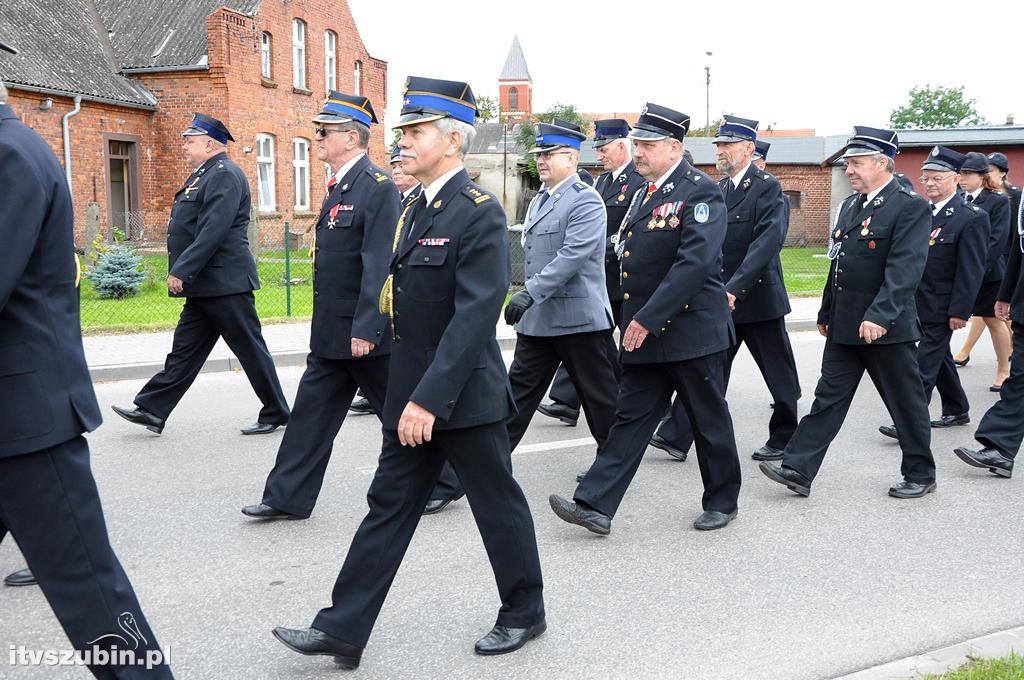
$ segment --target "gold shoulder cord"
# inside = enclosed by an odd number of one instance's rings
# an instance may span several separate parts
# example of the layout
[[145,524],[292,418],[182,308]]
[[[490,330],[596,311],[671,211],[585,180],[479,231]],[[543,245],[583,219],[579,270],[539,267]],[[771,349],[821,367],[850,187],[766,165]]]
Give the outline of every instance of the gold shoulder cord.
[[[379,298],[379,312],[382,314],[387,314],[391,320],[392,326],[392,332],[394,332],[393,293],[393,274],[389,273],[383,285]],[[403,210],[398,221],[393,240],[392,253],[393,255],[397,250],[404,227],[407,214],[416,201],[410,201]]]
[[75,288],[79,288],[82,274],[81,265],[80,259],[77,253],[74,253],[75,265],[76,272],[75,281]]

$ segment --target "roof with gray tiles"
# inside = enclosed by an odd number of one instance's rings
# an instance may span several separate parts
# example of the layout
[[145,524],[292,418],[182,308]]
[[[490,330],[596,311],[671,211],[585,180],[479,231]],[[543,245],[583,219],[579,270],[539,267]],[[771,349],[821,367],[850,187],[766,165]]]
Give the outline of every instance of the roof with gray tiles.
[[13,87],[24,86],[107,101],[149,108],[155,107],[157,99],[140,84],[117,73],[116,62],[90,0],[3,0],[0,4],[0,38],[20,51],[16,56],[0,52],[0,78]]
[[499,79],[500,80],[523,80],[532,82],[523,52],[517,36],[515,36],[512,43]]

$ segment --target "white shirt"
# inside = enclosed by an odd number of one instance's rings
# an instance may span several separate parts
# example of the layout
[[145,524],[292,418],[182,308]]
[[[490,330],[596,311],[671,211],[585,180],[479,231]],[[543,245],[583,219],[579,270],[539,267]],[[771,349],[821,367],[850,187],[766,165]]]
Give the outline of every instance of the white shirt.
[[676,170],[682,161],[684,159],[680,158],[676,163],[672,165],[670,169],[655,182],[656,189],[660,189],[664,183]]
[[944,199],[938,202],[934,203],[935,208],[931,211],[933,216],[937,215],[940,210],[956,195],[955,190],[951,195]]
[[402,194],[401,200],[404,202],[416,189],[416,188],[420,186],[418,182],[410,188],[404,192]]
[[344,176],[362,157],[366,155],[365,153],[360,153],[347,162],[337,171],[333,177],[336,183],[339,183]]
[[631,161],[631,159],[624,164],[615,170],[613,171],[611,179],[614,181],[618,180],[619,175],[624,171]]
[[889,181],[891,182],[886,183],[872,191],[868,193],[866,199],[862,204],[862,208],[870,202],[884,189],[895,180],[895,176]]
[[459,165],[445,173],[436,179],[429,185],[424,187],[423,193],[425,198],[426,203],[430,204],[445,185],[459,172],[464,169],[462,165]]
[[746,173],[752,163],[748,163],[740,172],[732,176],[731,179],[734,189],[739,187],[740,181]]
[[964,192],[964,196],[970,196],[976,200],[984,188],[983,186],[972,192]]

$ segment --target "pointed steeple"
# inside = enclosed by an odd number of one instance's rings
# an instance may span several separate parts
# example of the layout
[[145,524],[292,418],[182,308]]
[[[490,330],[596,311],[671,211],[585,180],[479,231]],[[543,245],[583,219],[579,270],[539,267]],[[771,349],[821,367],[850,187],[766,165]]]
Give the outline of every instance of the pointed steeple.
[[512,43],[499,79],[500,80],[510,80],[532,82],[523,52],[517,36],[515,36]]

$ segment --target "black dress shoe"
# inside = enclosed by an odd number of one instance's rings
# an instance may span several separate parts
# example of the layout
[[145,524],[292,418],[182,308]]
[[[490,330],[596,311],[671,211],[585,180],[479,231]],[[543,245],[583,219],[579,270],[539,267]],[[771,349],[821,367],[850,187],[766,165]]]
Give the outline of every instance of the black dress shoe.
[[567,500],[557,495],[550,495],[549,500],[550,506],[555,514],[565,522],[581,526],[596,534],[603,535],[610,535],[610,528],[611,518],[597,511]]
[[240,429],[242,435],[262,435],[271,433],[283,425],[257,422],[253,424]]
[[3,581],[5,585],[15,587],[37,585],[37,581],[30,569],[26,568],[12,573],[5,577]]
[[715,511],[705,511],[694,521],[693,525],[695,529],[704,531],[724,528],[730,521],[736,517],[738,511],[734,511],[728,514]]
[[954,358],[953,361],[954,365],[958,367],[964,367],[969,363],[970,359],[970,354],[963,360],[958,360]]
[[362,398],[352,402],[348,410],[355,415],[369,415],[374,413],[374,410],[367,398]]
[[287,647],[293,651],[306,655],[315,655],[332,656],[337,664],[341,667],[348,670],[356,669],[359,665],[363,649],[333,637],[315,628],[301,629],[291,629],[279,627],[273,629],[273,635]]
[[649,445],[664,451],[677,460],[684,461],[687,459],[687,452],[679,449],[657,434],[656,432],[649,441]]
[[770,446],[766,444],[756,450],[752,455],[752,460],[767,461],[775,461],[782,460],[784,455],[784,451]]
[[549,404],[541,404],[537,406],[537,411],[546,416],[557,419],[562,422],[570,426],[576,426],[580,413],[579,409],[574,409],[565,404],[556,401]]
[[936,482],[924,483],[920,483],[908,481],[903,481],[889,489],[889,495],[893,497],[905,499],[921,498],[927,494],[935,491],[937,487]]
[[282,519],[301,520],[306,518],[279,510],[260,502],[259,504],[249,505],[242,508],[241,513],[249,517],[259,519]]
[[799,495],[807,497],[810,492],[811,481],[799,472],[792,470],[767,462],[760,462],[759,469],[770,479],[785,486]]
[[894,439],[898,439],[898,433],[895,425],[884,425],[886,426],[881,426],[877,429],[881,434]]
[[1001,391],[1001,385],[996,385],[994,384],[989,387],[989,391],[995,393],[1000,393]]
[[1005,478],[1011,478],[1014,460],[1005,456],[996,448],[984,448],[980,450],[975,450],[959,447],[954,450],[955,454],[962,460],[971,466],[988,469],[992,473]]
[[440,512],[456,499],[430,499],[426,504],[422,513],[424,515],[432,515]]
[[938,420],[932,420],[930,424],[932,428],[942,428],[963,425],[970,423],[970,419],[969,414],[964,413],[959,415],[942,415]]
[[112,410],[117,414],[129,422],[145,426],[149,430],[160,435],[164,427],[166,421],[160,418],[140,407],[132,409],[127,409],[112,405]]
[[538,637],[546,631],[546,623],[543,619],[529,628],[511,628],[499,625],[495,625],[489,633],[475,643],[475,653],[482,655],[497,655],[513,652],[521,648],[529,641]]

